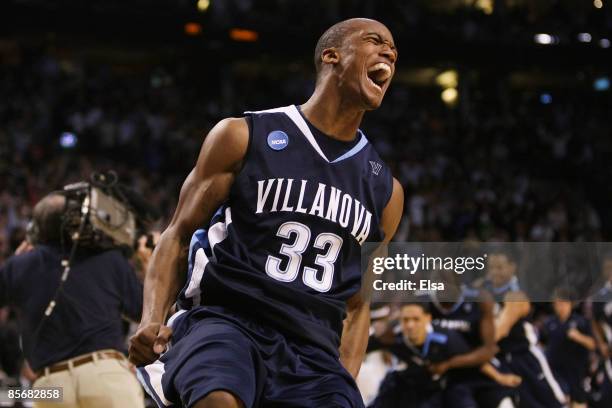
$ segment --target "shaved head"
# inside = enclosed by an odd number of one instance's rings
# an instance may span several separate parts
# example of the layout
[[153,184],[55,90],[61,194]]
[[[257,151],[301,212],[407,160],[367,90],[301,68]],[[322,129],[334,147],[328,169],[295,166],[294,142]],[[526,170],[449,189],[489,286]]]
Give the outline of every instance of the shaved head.
[[328,92],[351,102],[361,109],[370,110],[379,107],[395,71],[395,62],[397,58],[397,52],[391,32],[385,25],[375,20],[363,18],[354,18],[339,22],[325,31],[318,41],[315,48],[314,59],[316,70],[315,93]]
[[318,40],[315,48],[314,59],[317,75],[320,71],[322,65],[321,56],[324,50],[330,48],[340,48],[342,45],[345,38],[359,26],[365,23],[375,23],[382,24],[375,20],[363,18],[354,18],[345,20],[335,24],[324,32]]

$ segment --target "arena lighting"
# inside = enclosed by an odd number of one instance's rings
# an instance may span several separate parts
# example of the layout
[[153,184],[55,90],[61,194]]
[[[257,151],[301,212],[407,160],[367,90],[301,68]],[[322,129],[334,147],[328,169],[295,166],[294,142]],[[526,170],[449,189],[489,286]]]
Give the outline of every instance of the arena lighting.
[[485,14],[490,15],[493,13],[493,0],[477,0],[474,4],[475,7],[483,11]]
[[210,0],[198,0],[197,5],[198,12],[199,11],[203,13],[207,11],[210,5]]
[[603,4],[601,0],[594,0],[593,4],[595,8],[600,9],[603,7]]
[[543,33],[539,33],[534,35],[534,39],[535,43],[540,44],[547,45],[554,44],[556,41],[555,37],[549,34]]
[[545,105],[551,104],[552,102],[552,95],[548,93],[544,93],[540,95],[540,102]]
[[445,88],[456,88],[458,84],[458,75],[457,71],[453,70],[448,70],[443,72],[436,77],[436,83],[441,86]]
[[196,36],[202,33],[202,26],[198,23],[193,22],[189,22],[185,24],[184,29],[185,34],[189,35],[190,36]]
[[253,42],[257,41],[258,37],[258,33],[254,31],[246,29],[234,28],[230,30],[230,38],[236,41],[243,42]]
[[457,89],[453,88],[446,88],[441,94],[441,100],[448,105],[453,105],[457,102],[458,98],[458,93]]
[[70,149],[75,147],[77,143],[78,140],[77,135],[71,132],[63,132],[60,137],[59,143],[62,148],[66,149]]
[[593,86],[596,91],[606,91],[608,90],[610,86],[610,82],[608,77],[604,76],[598,78],[594,81]]
[[609,48],[610,46],[610,40],[606,38],[603,38],[599,40],[599,46],[602,48]]
[[578,39],[578,41],[585,43],[590,43],[592,39],[592,37],[590,33],[579,33],[577,37]]

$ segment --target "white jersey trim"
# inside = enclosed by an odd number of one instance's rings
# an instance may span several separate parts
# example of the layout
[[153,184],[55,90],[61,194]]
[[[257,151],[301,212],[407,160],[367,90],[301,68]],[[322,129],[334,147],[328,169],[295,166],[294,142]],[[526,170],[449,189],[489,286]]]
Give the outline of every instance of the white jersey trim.
[[529,350],[533,356],[537,359],[541,368],[543,374],[548,384],[556,398],[561,404],[566,404],[567,400],[565,395],[556,379],[555,378],[543,352],[541,351],[537,345],[530,345]]
[[[193,305],[197,305],[201,304],[201,282],[207,265],[211,260],[206,254],[203,248],[199,248],[196,252],[191,277],[186,290],[185,291],[185,298],[191,298],[193,301]],[[231,212],[231,208],[227,207],[225,210],[225,220],[216,223],[209,227],[207,234],[208,239],[212,254],[212,261],[217,260],[213,249],[217,244],[223,241],[227,238],[228,234],[227,228],[232,223]]]
[[[165,371],[164,363],[157,359],[155,362],[137,370],[137,377],[147,392],[155,399],[159,401],[166,406],[173,406],[174,404],[165,397],[162,385],[162,377]],[[144,370],[147,374],[149,378],[149,384],[141,374],[140,370]]]
[[291,105],[287,111],[285,112],[289,117],[296,125],[300,130],[315,150],[325,161],[330,162],[328,158],[325,155],[316,141],[308,125],[303,118],[295,106]]

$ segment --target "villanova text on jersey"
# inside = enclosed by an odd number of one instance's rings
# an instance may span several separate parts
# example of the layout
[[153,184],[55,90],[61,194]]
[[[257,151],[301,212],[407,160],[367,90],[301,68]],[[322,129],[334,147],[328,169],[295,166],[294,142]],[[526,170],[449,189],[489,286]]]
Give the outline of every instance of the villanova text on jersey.
[[[312,187],[308,187],[308,180],[301,180],[297,202],[295,195],[291,196],[294,179],[283,180],[283,178],[258,180],[257,207],[256,214],[260,214],[265,211],[272,212],[293,212],[314,215],[338,224],[343,228],[350,228],[351,234],[361,245],[368,237],[371,226],[372,213],[363,206],[357,199],[335,187],[329,187],[323,183],[319,183],[313,199],[305,201],[312,201],[312,205],[308,208],[303,206],[305,197],[309,191],[312,195]],[[270,193],[273,186],[275,186],[274,199],[270,198]],[[279,209],[279,199],[283,195],[282,205]]]
[[328,159],[310,127],[295,105],[271,110],[247,113],[246,119],[249,126],[249,145],[241,170],[235,179],[227,201],[217,212],[209,224],[194,234],[190,245],[188,279],[177,303],[182,310],[243,318],[274,328],[292,340],[314,344],[337,356],[345,311],[346,301],[360,289],[362,276],[361,259],[361,246],[365,241],[378,242],[384,239],[383,233],[379,227],[383,211],[392,193],[393,177],[363,133],[359,130],[356,140],[336,159]]

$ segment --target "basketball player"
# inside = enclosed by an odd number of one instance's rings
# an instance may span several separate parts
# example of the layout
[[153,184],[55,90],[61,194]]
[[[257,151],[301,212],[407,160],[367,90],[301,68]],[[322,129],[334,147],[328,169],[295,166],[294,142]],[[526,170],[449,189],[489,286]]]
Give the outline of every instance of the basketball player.
[[547,357],[555,377],[559,379],[570,397],[572,408],[587,408],[588,390],[585,386],[585,382],[588,378],[589,372],[590,352],[596,350],[596,343],[591,334],[591,325],[589,321],[574,309],[574,305],[571,300],[573,298],[570,290],[565,288],[557,288],[554,293],[553,300],[554,315],[546,319],[541,330],[542,335],[545,339]]
[[[422,297],[422,301],[430,303],[433,327],[454,331],[462,335],[470,350],[468,353],[457,355],[440,366],[435,367],[439,372],[454,367],[483,367],[479,369],[469,370],[467,375],[458,380],[459,386],[470,391],[461,396],[467,400],[472,400],[474,405],[485,407],[513,408],[512,396],[513,392],[512,388],[520,385],[520,378],[513,374],[501,372],[490,362],[498,350],[496,345],[493,306],[493,300],[486,290],[472,288],[458,283],[455,274],[451,272],[450,276],[445,276],[445,301],[439,301],[434,290]],[[452,298],[456,298],[456,302],[447,302]],[[470,406],[465,402],[463,406]]]
[[522,381],[518,388],[521,408],[542,408],[565,407],[567,402],[567,398],[553,374],[545,356],[537,344],[538,339],[533,326],[527,319],[530,313],[531,305],[525,293],[520,289],[516,275],[517,269],[517,260],[511,251],[500,250],[489,253],[487,264],[487,278],[482,285],[494,296],[498,311],[495,323],[495,337],[500,350],[498,354],[503,363],[509,367],[512,372],[521,377]]
[[[146,279],[142,323],[131,340],[130,357],[139,367],[140,380],[160,406],[183,405],[189,407],[360,407],[364,405],[354,382],[367,346],[369,323],[369,303],[361,288],[361,245],[365,242],[389,241],[398,226],[403,207],[403,190],[358,127],[365,112],[379,107],[394,73],[397,53],[391,33],[382,23],[365,19],[352,19],[335,24],[320,37],[315,52],[317,79],[315,91],[305,104],[246,114],[245,118],[227,119],[217,124],[206,137],[195,168],[184,183],[174,217],[156,247]],[[179,311],[166,323],[169,311],[182,285],[178,301]]]
[[464,395],[465,391],[454,386],[454,398],[445,401],[443,393],[447,383],[453,385],[468,372],[463,369],[450,369],[441,374],[431,373],[431,365],[446,363],[455,357],[469,352],[468,346],[461,335],[453,331],[435,328],[431,324],[431,316],[428,302],[402,304],[400,320],[401,331],[391,338],[371,336],[367,350],[385,349],[407,364],[406,369],[389,372],[383,381],[377,397],[369,408],[405,407],[424,408],[476,408]]

